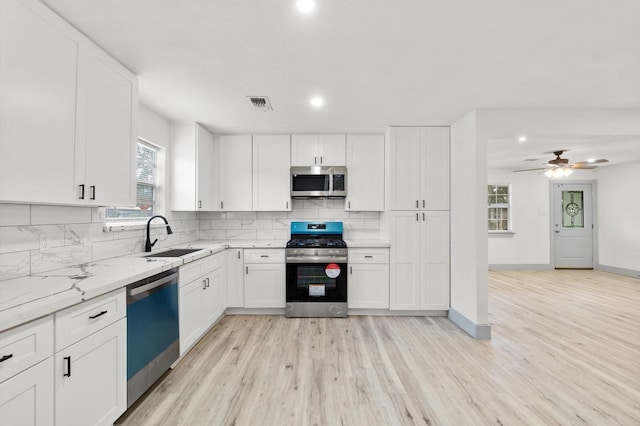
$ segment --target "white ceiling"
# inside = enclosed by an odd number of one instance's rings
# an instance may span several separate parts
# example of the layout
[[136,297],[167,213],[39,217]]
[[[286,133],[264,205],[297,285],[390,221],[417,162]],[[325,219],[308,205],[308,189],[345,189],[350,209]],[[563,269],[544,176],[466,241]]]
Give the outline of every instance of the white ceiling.
[[[135,1],[75,0],[43,0],[47,4],[139,76],[141,101],[170,120],[198,121],[217,133],[381,132],[391,125],[448,125],[475,108],[524,109],[615,109],[640,110],[640,1],[636,0],[482,0],[317,0],[316,12],[304,17],[295,10],[294,0],[139,0]],[[619,143],[621,160],[640,159],[640,132],[636,135],[611,135],[619,140],[591,134],[555,135],[542,133],[525,145],[514,145],[512,139],[489,135],[489,166],[494,167],[520,167],[525,158],[551,159],[541,153],[561,148],[571,149],[570,160],[579,161],[591,156],[612,158]],[[249,95],[267,95],[275,109],[271,112],[256,111],[245,97]],[[308,106],[311,95],[323,95],[326,105],[320,110]]]

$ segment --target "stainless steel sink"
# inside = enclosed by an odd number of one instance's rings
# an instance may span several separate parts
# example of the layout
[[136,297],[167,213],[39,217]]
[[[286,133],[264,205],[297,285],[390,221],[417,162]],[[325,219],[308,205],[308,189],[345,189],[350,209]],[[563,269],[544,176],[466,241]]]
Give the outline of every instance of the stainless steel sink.
[[148,258],[149,257],[178,257],[198,251],[203,250],[201,249],[173,249],[162,252],[155,253],[144,256],[144,257]]

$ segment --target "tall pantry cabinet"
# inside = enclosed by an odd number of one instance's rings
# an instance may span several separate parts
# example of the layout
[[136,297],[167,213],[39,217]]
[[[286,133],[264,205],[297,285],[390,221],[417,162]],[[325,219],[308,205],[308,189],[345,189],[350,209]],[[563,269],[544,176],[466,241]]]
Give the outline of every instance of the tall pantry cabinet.
[[423,310],[436,311],[449,309],[449,278],[450,274],[449,257],[449,162],[449,127],[392,127],[387,131],[389,171],[387,185],[388,207],[383,216],[390,243],[390,310]]

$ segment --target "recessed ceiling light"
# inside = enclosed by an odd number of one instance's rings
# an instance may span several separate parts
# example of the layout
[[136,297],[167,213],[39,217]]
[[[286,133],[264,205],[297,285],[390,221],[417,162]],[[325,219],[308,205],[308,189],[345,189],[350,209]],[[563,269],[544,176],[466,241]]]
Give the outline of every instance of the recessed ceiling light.
[[597,160],[594,158],[589,158],[587,161],[587,163],[593,163]]
[[519,142],[525,142],[527,141],[527,137],[525,136],[520,136],[518,139]]
[[315,1],[313,0],[297,0],[296,5],[296,7],[300,13],[309,13],[315,9]]
[[310,103],[313,107],[318,108],[322,107],[324,103],[324,99],[318,96],[315,96],[311,98]]

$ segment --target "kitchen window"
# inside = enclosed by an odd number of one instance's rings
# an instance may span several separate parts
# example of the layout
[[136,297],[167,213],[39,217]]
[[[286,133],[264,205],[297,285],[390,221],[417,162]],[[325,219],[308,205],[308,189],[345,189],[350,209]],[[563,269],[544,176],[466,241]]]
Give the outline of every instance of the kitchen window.
[[123,225],[144,222],[153,215],[162,214],[158,210],[158,202],[160,186],[158,177],[159,173],[159,162],[162,157],[160,148],[145,141],[139,139],[137,144],[136,197],[136,205],[129,207],[107,207],[106,216],[107,225]]
[[509,233],[512,231],[510,214],[511,214],[511,189],[510,184],[490,184],[488,187],[488,229],[490,233]]

